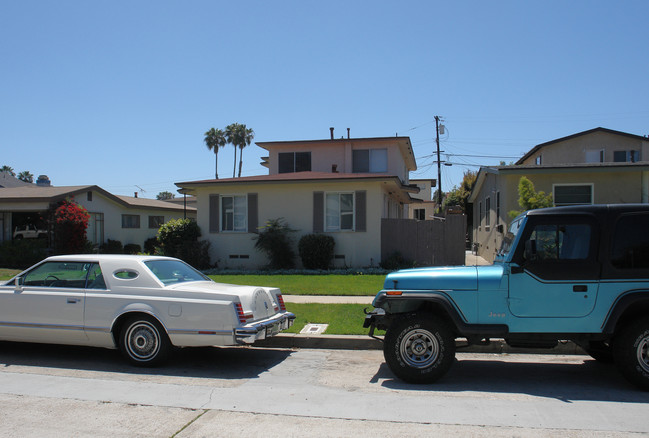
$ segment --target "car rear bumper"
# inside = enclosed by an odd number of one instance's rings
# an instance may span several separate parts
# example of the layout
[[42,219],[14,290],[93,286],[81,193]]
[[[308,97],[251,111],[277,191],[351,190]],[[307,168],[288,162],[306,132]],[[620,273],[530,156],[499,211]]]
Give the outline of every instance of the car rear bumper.
[[265,339],[271,337],[292,326],[296,316],[290,312],[282,312],[270,318],[245,325],[235,329],[234,332],[236,342],[240,344],[251,344],[256,341]]

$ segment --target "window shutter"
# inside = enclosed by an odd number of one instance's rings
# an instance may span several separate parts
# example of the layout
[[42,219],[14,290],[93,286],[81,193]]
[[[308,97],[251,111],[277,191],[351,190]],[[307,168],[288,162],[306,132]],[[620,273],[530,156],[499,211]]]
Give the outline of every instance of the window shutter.
[[324,232],[324,192],[313,192],[313,233],[320,233]]
[[219,223],[219,206],[220,198],[218,194],[209,194],[209,233],[218,233],[220,228]]
[[248,193],[248,219],[247,217],[248,224],[248,233],[258,233],[258,193]]
[[366,232],[366,191],[355,191],[355,219],[356,223],[355,227],[355,231],[360,232]]

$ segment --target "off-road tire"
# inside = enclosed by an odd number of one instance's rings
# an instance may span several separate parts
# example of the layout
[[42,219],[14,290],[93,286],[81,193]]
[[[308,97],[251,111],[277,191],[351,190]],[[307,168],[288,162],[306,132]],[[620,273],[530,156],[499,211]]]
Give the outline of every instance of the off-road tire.
[[171,350],[171,344],[166,332],[158,321],[153,317],[146,315],[137,315],[130,318],[122,325],[119,336],[119,348],[124,357],[133,365],[143,367],[152,367],[160,365],[166,361]]
[[426,313],[408,315],[394,321],[387,330],[384,340],[384,357],[389,367],[398,378],[409,383],[431,383],[442,377],[449,369],[455,359],[455,340],[452,332],[447,323],[437,316]]
[[622,375],[633,384],[645,390],[649,390],[649,318],[643,318],[634,321],[623,327],[614,339],[613,348],[615,362]]

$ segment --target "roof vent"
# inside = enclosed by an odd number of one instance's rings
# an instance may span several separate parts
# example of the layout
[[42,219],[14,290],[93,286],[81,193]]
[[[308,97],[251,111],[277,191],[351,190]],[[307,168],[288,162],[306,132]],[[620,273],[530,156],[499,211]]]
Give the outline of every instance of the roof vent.
[[330,127],[329,130],[330,128],[330,132],[331,140],[335,139],[334,138],[334,127]]

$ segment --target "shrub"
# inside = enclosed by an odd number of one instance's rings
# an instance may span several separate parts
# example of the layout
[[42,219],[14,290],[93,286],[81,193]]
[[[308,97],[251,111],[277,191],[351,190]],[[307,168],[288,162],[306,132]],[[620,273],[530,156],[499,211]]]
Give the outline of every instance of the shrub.
[[399,252],[394,252],[380,262],[380,267],[386,270],[392,271],[400,269],[416,267],[414,262],[403,257],[403,255]]
[[298,245],[298,250],[303,266],[307,269],[328,269],[333,259],[335,242],[332,236],[322,234],[308,234],[301,237]]
[[19,239],[21,240],[6,241],[0,244],[0,266],[8,268],[19,269],[25,269],[35,264],[43,259],[47,256],[47,243],[45,239]]
[[120,241],[108,239],[105,243],[100,246],[100,252],[104,254],[124,254],[124,249]]
[[54,244],[56,252],[60,254],[67,254],[82,253],[86,243],[86,232],[90,215],[87,210],[79,205],[71,199],[66,199],[59,204],[54,213]]
[[206,269],[212,267],[209,255],[209,242],[197,240],[201,235],[200,229],[196,222],[189,219],[178,219],[171,220],[161,226],[157,234],[157,241],[162,255],[178,258],[199,269]]
[[156,237],[152,237],[150,238],[145,240],[144,245],[144,252],[148,254],[154,254],[156,253],[156,249],[158,245],[158,241]]
[[134,244],[130,243],[132,244],[126,244],[124,247],[124,253],[127,254],[135,255],[142,252],[141,246],[138,244]]
[[255,245],[256,249],[267,254],[269,261],[268,268],[273,269],[290,269],[294,267],[294,263],[295,253],[292,247],[292,240],[289,234],[295,231],[289,228],[282,218],[268,220],[257,236],[252,238],[256,240]]

